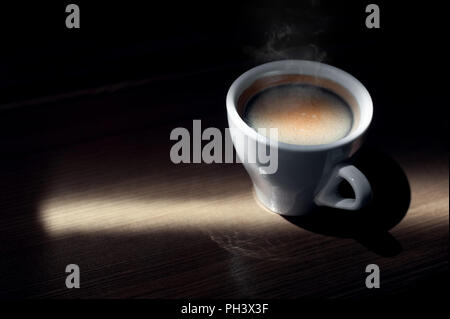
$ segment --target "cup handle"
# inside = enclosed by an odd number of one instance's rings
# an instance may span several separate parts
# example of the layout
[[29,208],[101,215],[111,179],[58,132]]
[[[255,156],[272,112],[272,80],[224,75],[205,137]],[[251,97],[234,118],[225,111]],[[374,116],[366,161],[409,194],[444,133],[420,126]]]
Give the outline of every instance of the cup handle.
[[[327,206],[347,210],[357,210],[368,204],[372,197],[372,190],[369,182],[363,173],[353,165],[347,165],[339,167],[334,170],[329,179],[319,193],[315,196],[315,203],[320,206]],[[355,198],[344,198],[337,193],[337,188],[343,179],[349,182],[355,194]]]

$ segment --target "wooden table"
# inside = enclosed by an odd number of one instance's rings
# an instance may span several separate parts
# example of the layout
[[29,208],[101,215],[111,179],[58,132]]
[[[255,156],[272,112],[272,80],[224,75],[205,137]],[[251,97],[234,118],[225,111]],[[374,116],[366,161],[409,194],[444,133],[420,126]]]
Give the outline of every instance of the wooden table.
[[[389,135],[380,134],[378,140],[371,136],[357,163],[373,182],[376,200],[367,210],[355,213],[319,210],[313,215],[295,219],[287,219],[264,210],[254,199],[250,180],[241,164],[173,164],[169,158],[171,128],[181,125],[192,126],[191,117],[181,120],[174,115],[172,122],[149,117],[150,112],[138,110],[134,119],[143,121],[143,113],[150,125],[139,125],[101,135],[84,136],[82,130],[77,131],[83,138],[70,140],[62,127],[41,134],[42,140],[51,139],[65,142],[2,158],[0,172],[0,297],[115,298],[129,297],[146,298],[296,298],[304,296],[323,297],[356,297],[418,293],[435,286],[448,271],[448,215],[449,211],[448,154],[447,146],[423,143],[414,148],[393,138],[391,143],[385,143]],[[81,271],[81,289],[67,289],[65,267],[69,264],[78,264]],[[367,264],[377,264],[381,271],[381,289],[367,289],[365,284]],[[202,118],[204,126],[226,127],[223,106]]]

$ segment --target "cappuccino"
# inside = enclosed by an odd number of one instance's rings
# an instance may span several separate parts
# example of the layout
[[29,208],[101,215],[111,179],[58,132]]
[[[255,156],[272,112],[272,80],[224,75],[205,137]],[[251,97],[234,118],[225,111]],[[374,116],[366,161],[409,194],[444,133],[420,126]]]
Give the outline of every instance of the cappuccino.
[[310,84],[293,83],[267,88],[251,97],[245,106],[244,119],[248,125],[255,129],[262,128],[278,128],[278,141],[286,143],[300,145],[316,145],[332,143],[346,136],[352,128],[353,118],[351,109],[341,97],[330,90],[322,87]]

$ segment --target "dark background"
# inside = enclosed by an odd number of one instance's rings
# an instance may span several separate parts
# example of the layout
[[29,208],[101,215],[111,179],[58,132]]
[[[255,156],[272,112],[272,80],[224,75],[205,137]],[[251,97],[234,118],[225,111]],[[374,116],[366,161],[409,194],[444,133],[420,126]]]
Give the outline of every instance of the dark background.
[[[202,3],[175,3],[107,2],[77,1],[81,11],[81,29],[65,28],[65,7],[69,2],[50,3],[22,2],[2,5],[0,12],[0,137],[15,141],[7,145],[15,149],[23,150],[38,143],[39,135],[54,136],[53,126],[60,135],[71,127],[82,135],[109,131],[114,127],[149,125],[179,118],[201,118],[211,113],[224,113],[224,100],[228,87],[239,74],[251,67],[263,62],[285,58],[303,58],[322,61],[344,69],[358,78],[372,94],[376,108],[374,126],[383,125],[378,135],[395,130],[399,142],[414,144],[418,139],[447,141],[448,114],[444,72],[446,61],[443,43],[445,36],[443,9],[437,4],[421,5],[405,2],[377,2],[381,10],[381,29],[365,28],[365,1],[338,2],[313,0],[308,1],[240,3],[218,2],[208,6]],[[117,90],[130,93],[122,102],[114,98],[106,103],[87,103],[71,107],[71,101],[92,95],[107,94]],[[417,133],[394,129],[404,121],[417,123]],[[162,101],[173,106],[171,110],[158,108]]]
[[[336,66],[355,76],[366,86],[374,101],[374,118],[369,142],[387,152],[409,150],[421,155],[448,156],[448,124],[447,69],[445,9],[435,3],[425,3],[376,1],[381,10],[381,29],[367,29],[365,8],[369,1],[292,1],[287,3],[260,1],[256,3],[164,3],[120,1],[115,3],[77,0],[81,13],[81,29],[67,29],[65,7],[71,2],[21,2],[2,4],[0,8],[0,147],[6,170],[21,169],[20,162],[8,159],[97,137],[164,125],[172,128],[195,119],[201,119],[216,125],[226,125],[225,98],[229,86],[242,73],[252,67],[267,61],[289,58],[299,58],[317,60]],[[442,283],[440,274],[419,285],[417,291],[426,292]],[[28,184],[25,177],[17,185]]]

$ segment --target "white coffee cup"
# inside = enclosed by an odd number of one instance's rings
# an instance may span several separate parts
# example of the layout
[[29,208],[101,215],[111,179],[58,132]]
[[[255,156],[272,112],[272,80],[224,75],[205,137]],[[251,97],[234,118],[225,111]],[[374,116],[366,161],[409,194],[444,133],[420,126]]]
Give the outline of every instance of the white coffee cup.
[[[349,210],[358,210],[367,204],[372,196],[371,186],[362,172],[347,162],[362,143],[362,139],[372,119],[373,107],[371,98],[365,87],[353,76],[335,67],[323,63],[301,60],[283,60],[268,63],[258,66],[244,73],[233,83],[228,92],[226,100],[228,121],[231,135],[238,156],[243,163],[252,181],[257,198],[269,210],[280,214],[293,216],[307,213],[317,205]],[[344,98],[351,108],[353,115],[353,127],[346,136],[329,144],[317,145],[296,145],[274,141],[256,131],[243,120],[242,116],[245,106],[245,99],[262,89],[283,83],[306,82],[328,88]],[[244,152],[255,152],[255,149],[245,150],[241,147],[236,147],[242,137],[274,149],[278,151],[278,168],[273,174],[264,174],[264,166],[257,162],[246,161]],[[355,194],[355,198],[344,198],[338,194],[337,187],[343,179],[349,182]]]

